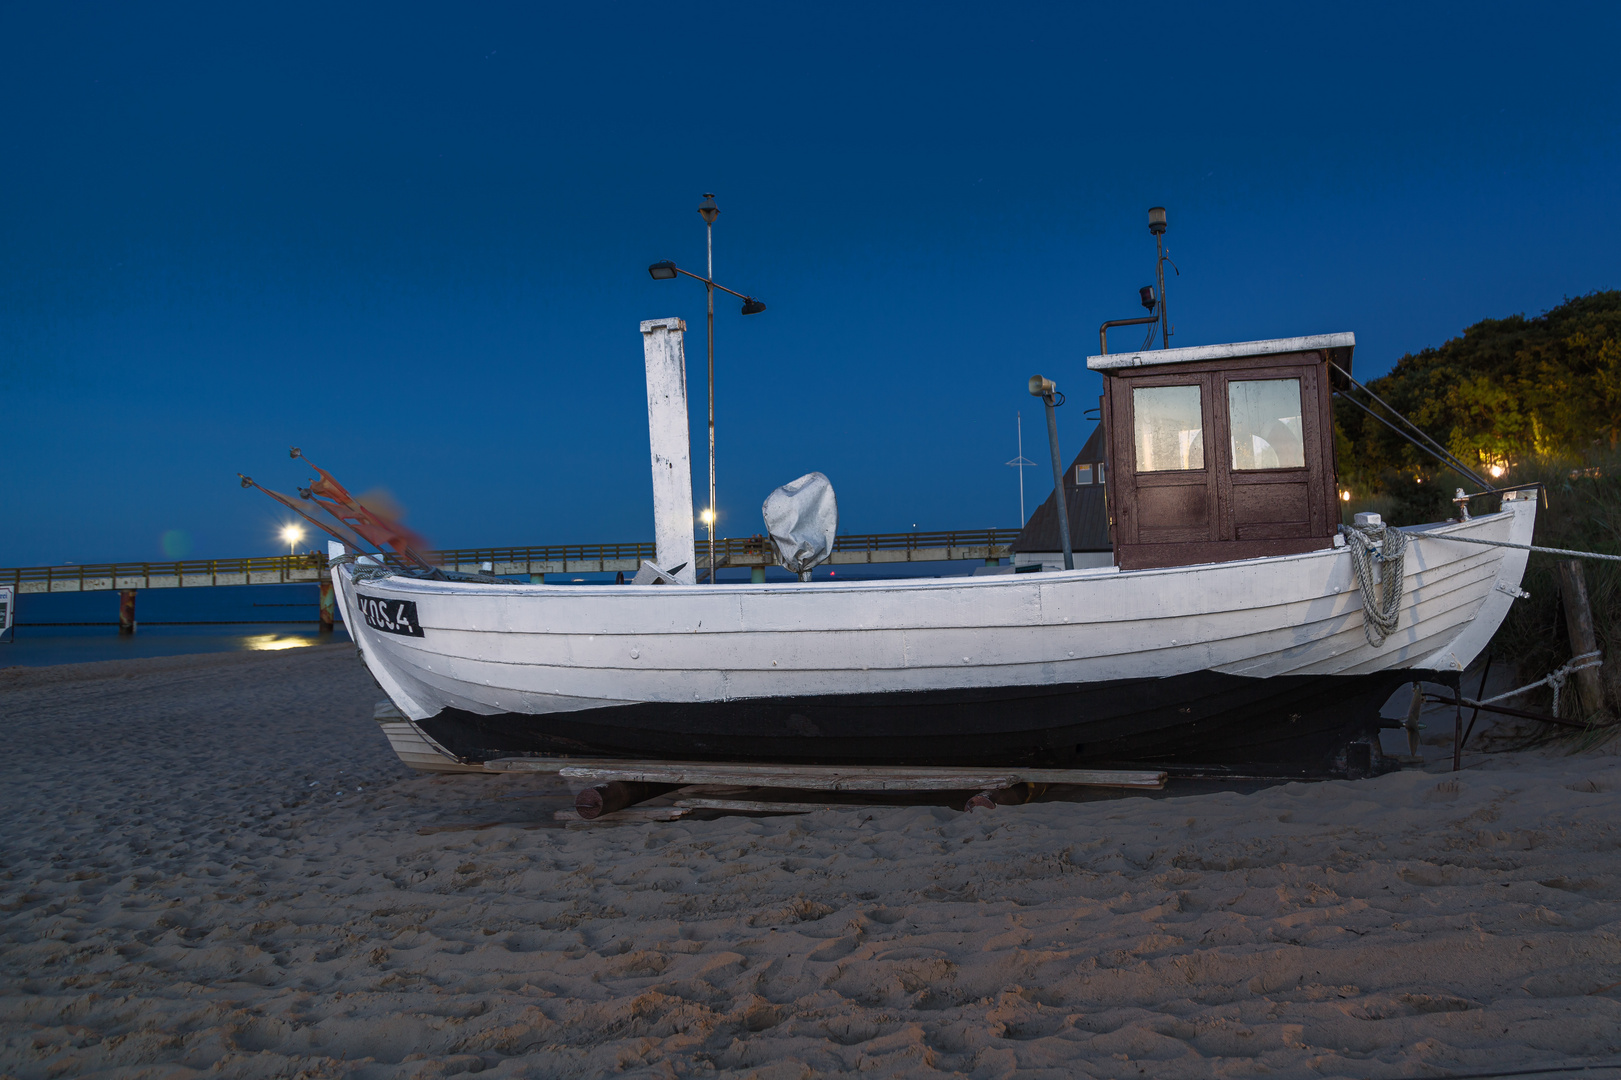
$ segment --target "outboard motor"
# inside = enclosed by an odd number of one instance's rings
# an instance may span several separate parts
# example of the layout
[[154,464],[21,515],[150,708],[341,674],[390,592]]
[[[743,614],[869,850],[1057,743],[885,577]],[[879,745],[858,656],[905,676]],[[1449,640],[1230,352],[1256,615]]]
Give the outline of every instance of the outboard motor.
[[781,563],[803,581],[809,581],[811,569],[831,556],[836,535],[838,513],[833,487],[827,477],[819,472],[811,472],[773,491],[763,504],[764,521]]

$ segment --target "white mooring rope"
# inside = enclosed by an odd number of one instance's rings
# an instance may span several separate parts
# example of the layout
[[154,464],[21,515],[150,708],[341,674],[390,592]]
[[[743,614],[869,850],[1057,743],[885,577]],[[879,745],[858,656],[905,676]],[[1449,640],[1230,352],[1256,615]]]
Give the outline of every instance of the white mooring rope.
[[[1403,585],[1405,551],[1407,536],[1401,530],[1380,525],[1341,526],[1340,530],[1345,536],[1363,599],[1365,636],[1370,645],[1378,649],[1397,628]],[[1375,562],[1380,564],[1379,582],[1375,581]]]
[[[1579,558],[1610,561],[1621,561],[1621,556],[1523,544],[1447,534],[1438,534],[1418,531],[1403,534],[1417,538],[1470,543],[1524,550],[1541,553],[1561,555]],[[1342,526],[1342,531],[1349,527]],[[1393,528],[1389,531],[1400,531]]]
[[1602,666],[1602,654],[1599,650],[1575,656],[1570,661],[1543,678],[1527,685],[1478,702],[1468,699],[1462,699],[1462,704],[1468,706],[1487,706],[1519,695],[1541,686],[1547,685],[1553,688],[1551,715],[1558,717],[1561,690],[1570,675],[1583,670]]

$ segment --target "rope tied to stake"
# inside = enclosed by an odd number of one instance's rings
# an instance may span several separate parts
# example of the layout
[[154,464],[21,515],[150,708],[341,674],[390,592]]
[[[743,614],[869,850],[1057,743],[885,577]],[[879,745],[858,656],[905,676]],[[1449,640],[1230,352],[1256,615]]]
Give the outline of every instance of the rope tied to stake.
[[1551,713],[1556,718],[1559,714],[1559,705],[1562,688],[1570,676],[1583,670],[1602,666],[1602,654],[1599,650],[1575,656],[1570,661],[1543,678],[1532,683],[1479,702],[1463,699],[1463,705],[1487,706],[1503,701],[1544,685],[1551,686],[1553,690]]
[[[1365,637],[1370,645],[1378,649],[1397,628],[1402,594],[1407,535],[1399,529],[1380,524],[1340,526],[1340,532],[1345,536],[1363,600]],[[1375,580],[1375,564],[1378,564],[1378,581]]]

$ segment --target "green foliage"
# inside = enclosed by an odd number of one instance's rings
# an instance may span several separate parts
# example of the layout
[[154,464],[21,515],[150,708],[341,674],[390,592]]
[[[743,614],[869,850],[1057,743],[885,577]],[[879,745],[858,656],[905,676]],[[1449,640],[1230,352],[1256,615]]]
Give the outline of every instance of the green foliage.
[[1381,477],[1380,489],[1392,501],[1388,521],[1399,526],[1419,524],[1449,519],[1457,514],[1450,497],[1458,485],[1447,486],[1447,481],[1457,481],[1455,474],[1444,472],[1426,472],[1416,476],[1412,473],[1388,470]]
[[[1498,485],[1542,482],[1549,502],[1536,523],[1536,545],[1621,555],[1621,291],[1605,291],[1570,300],[1534,319],[1521,315],[1481,321],[1440,346],[1402,357],[1390,373],[1367,385],[1478,473],[1494,462],[1508,468]],[[1342,399],[1335,404],[1335,445],[1341,484],[1353,492],[1353,503],[1379,507],[1392,524],[1411,525],[1454,517],[1451,495],[1456,487],[1476,487]],[[1558,556],[1531,554],[1523,583],[1531,599],[1516,601],[1489,648],[1499,661],[1512,663],[1526,682],[1546,674],[1572,656],[1559,593]],[[1601,672],[1612,712],[1621,695],[1621,564],[1588,560],[1583,563],[1599,644],[1608,659]],[[1563,711],[1574,716],[1574,680],[1562,700]],[[1475,500],[1475,513],[1496,511],[1495,500]]]
[[[1402,357],[1391,372],[1368,386],[1476,471],[1491,461],[1521,464],[1554,459],[1592,460],[1621,448],[1621,291],[1606,291],[1572,299],[1534,319],[1521,315],[1481,321],[1440,346]],[[1336,403],[1336,438],[1342,482],[1355,489],[1393,493],[1401,478],[1420,479],[1445,495],[1460,482],[1457,476],[1356,408],[1342,401]],[[1427,492],[1424,498],[1409,500],[1415,509],[1436,502]]]

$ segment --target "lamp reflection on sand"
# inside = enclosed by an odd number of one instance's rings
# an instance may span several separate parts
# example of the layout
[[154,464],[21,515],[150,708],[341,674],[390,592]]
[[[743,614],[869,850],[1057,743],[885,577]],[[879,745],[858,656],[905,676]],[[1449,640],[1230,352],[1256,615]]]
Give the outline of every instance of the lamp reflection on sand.
[[243,640],[246,649],[260,651],[276,651],[302,647],[314,644],[312,640],[300,637],[292,637],[273,634],[252,635]]

